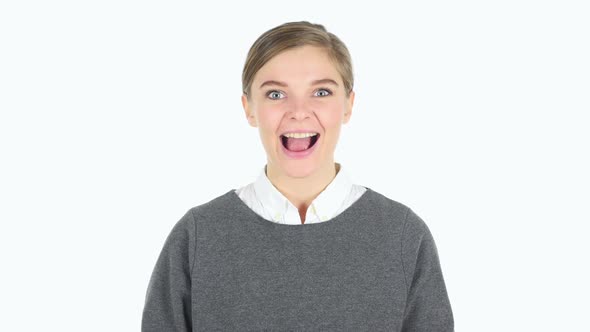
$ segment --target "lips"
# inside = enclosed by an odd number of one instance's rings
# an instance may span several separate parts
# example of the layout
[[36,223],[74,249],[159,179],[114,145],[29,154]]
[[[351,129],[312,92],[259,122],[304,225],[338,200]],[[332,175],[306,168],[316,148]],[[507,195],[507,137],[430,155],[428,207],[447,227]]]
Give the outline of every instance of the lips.
[[319,135],[319,132],[313,129],[295,129],[291,130],[288,130],[281,133],[280,136],[282,136],[289,133],[318,133]]
[[287,150],[286,144],[283,144],[283,140],[286,137],[282,136],[281,137],[281,149],[284,154],[290,159],[301,160],[306,158],[314,153],[319,144],[317,144],[320,135],[319,134],[314,136],[314,141],[310,142],[310,146],[306,149],[299,151],[292,151],[288,149]]
[[[309,144],[305,150],[312,148],[316,143],[321,135],[318,132],[316,135],[308,138],[304,138],[309,140]],[[295,140],[299,140],[296,138],[289,138],[283,135],[280,136],[282,146],[289,150],[288,147],[289,147],[288,140],[290,139]],[[296,152],[298,151],[294,151],[292,152]],[[304,150],[300,150],[303,151],[305,151]],[[303,140],[305,139],[300,139]]]

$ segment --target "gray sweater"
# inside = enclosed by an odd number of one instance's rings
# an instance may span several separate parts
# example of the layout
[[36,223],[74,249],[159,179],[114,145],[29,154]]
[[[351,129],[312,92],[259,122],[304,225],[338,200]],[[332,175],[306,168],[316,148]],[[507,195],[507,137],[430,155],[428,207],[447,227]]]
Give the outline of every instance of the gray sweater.
[[149,282],[142,318],[142,331],[251,331],[268,330],[401,331],[454,331],[453,316],[434,240],[425,222],[408,207],[368,188],[366,192],[348,208],[334,218],[322,223],[295,225],[273,223],[255,213],[237,195],[234,189],[208,202],[190,209],[175,225],[166,240]]

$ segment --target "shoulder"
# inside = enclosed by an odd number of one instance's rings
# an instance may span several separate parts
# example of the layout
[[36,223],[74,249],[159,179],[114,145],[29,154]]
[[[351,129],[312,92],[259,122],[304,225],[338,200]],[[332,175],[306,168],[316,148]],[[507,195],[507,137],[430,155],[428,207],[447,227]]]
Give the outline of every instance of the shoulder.
[[228,208],[233,204],[235,204],[231,195],[235,195],[233,188],[232,190],[220,195],[205,202],[187,209],[184,213],[181,218],[177,220],[169,234],[168,239],[169,242],[191,242],[195,239],[198,225],[208,221],[218,220],[221,213],[225,213],[232,209]]
[[377,211],[380,213],[385,214],[396,217],[396,219],[400,219],[405,220],[407,216],[411,211],[410,207],[400,201],[391,198],[368,187],[367,188],[367,199],[369,203],[369,208],[373,211]]
[[226,209],[234,204],[235,201],[233,196],[236,196],[235,189],[232,189],[211,199],[210,200],[192,207],[186,212],[192,214],[193,218],[198,217],[206,217],[218,213],[221,209]]
[[218,222],[221,217],[227,218],[228,215],[239,213],[239,209],[236,209],[239,198],[234,188],[228,191],[198,205],[193,206],[186,210],[184,215],[178,222],[176,226],[177,228],[194,229],[199,225],[208,224],[221,224]]
[[367,190],[367,194],[371,195],[368,198],[373,206],[379,207],[381,209],[392,210],[404,212],[409,208],[407,206],[399,201],[390,198],[379,192],[372,189],[373,188],[365,187]]
[[379,213],[381,217],[394,221],[397,225],[401,227],[406,235],[419,235],[415,233],[421,233],[427,231],[427,226],[423,219],[419,217],[417,213],[414,210],[404,203],[386,196],[368,187],[367,186],[369,197],[369,209],[375,213]]

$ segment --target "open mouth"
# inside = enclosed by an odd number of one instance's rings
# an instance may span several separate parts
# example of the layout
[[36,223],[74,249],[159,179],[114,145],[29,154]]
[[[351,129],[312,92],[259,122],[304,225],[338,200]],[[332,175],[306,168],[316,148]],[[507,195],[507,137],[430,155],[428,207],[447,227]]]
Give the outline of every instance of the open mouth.
[[316,135],[310,137],[300,138],[287,137],[281,134],[281,140],[284,147],[288,150],[294,152],[299,152],[307,150],[314,146],[318,140],[320,135],[318,132]]

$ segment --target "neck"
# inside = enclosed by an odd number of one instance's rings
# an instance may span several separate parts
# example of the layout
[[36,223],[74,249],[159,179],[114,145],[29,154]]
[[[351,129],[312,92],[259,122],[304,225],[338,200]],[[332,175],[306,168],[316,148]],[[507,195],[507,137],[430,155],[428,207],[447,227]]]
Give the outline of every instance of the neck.
[[266,174],[272,184],[297,208],[305,211],[314,199],[332,182],[339,170],[340,166],[336,163],[332,162],[306,177],[302,178],[293,178],[271,167],[267,163],[266,170]]

